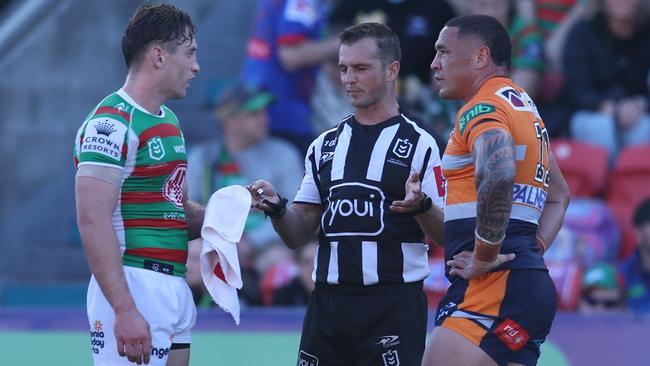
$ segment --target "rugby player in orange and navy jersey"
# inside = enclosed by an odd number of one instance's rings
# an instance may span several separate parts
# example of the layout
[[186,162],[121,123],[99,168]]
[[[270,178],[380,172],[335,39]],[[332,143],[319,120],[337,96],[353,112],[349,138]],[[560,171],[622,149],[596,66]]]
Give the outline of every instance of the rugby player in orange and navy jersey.
[[444,234],[447,275],[452,283],[439,305],[431,338],[422,365],[535,365],[540,354],[540,347],[550,330],[556,308],[556,292],[542,256],[560,228],[569,199],[567,186],[549,149],[549,138],[542,120],[527,92],[512,82],[508,76],[511,56],[511,43],[506,31],[496,19],[486,16],[465,16],[450,20],[442,30],[436,44],[436,55],[431,66],[440,97],[463,100],[465,104],[459,111],[442,162],[443,171],[447,181],[447,193],[444,214]]

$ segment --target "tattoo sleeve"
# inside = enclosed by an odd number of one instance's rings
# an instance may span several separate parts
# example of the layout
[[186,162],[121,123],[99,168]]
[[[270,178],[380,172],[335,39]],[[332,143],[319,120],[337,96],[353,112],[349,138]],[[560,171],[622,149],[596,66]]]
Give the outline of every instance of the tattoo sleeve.
[[473,156],[475,167],[475,176],[477,191],[477,213],[476,226],[477,232],[481,237],[493,242],[503,239],[508,224],[513,201],[513,186],[516,173],[514,146],[513,138],[507,131],[500,129],[491,129],[478,136],[473,145]]

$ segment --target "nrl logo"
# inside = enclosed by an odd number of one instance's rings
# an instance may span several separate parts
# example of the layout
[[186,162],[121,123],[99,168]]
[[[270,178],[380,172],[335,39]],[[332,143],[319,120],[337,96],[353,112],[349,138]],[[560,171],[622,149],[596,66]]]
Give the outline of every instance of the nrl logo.
[[384,366],[399,366],[400,362],[397,350],[388,350],[388,351],[382,354],[382,357],[384,362]]
[[149,156],[153,159],[158,161],[162,159],[165,155],[165,152],[161,137],[155,137],[147,141]]
[[400,158],[404,158],[404,159],[408,158],[411,152],[413,145],[408,139],[404,139],[398,138],[392,150],[395,155]]

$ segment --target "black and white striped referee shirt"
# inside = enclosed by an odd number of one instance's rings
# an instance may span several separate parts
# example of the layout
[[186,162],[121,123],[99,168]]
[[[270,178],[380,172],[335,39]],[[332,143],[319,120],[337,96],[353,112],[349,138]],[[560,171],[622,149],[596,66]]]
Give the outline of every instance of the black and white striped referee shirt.
[[423,280],[428,274],[427,246],[424,242],[424,235],[412,214],[400,214],[390,211],[389,207],[394,200],[402,200],[405,196],[405,183],[411,171],[420,172],[423,190],[438,207],[443,207],[445,190],[438,147],[427,126],[408,118],[403,114],[391,118],[377,125],[365,126],[358,123],[352,115],[346,118],[334,128],[323,133],[310,145],[305,159],[306,173],[293,203],[315,204],[323,207],[318,251],[315,260],[315,267],[312,277],[317,283],[359,285],[412,282]]

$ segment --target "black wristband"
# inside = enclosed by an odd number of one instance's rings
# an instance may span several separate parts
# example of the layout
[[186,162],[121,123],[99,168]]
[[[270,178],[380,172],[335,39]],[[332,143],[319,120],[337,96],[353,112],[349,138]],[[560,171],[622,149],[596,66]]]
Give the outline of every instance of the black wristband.
[[265,215],[274,219],[278,219],[282,217],[286,212],[286,208],[288,201],[287,199],[282,197],[278,194],[277,195],[280,200],[277,204],[270,201],[266,199],[263,199],[262,202],[271,208],[268,210],[264,210]]
[[426,212],[430,210],[433,204],[432,199],[428,196],[425,195],[425,197],[421,202],[420,207],[411,212],[414,215],[418,215]]

